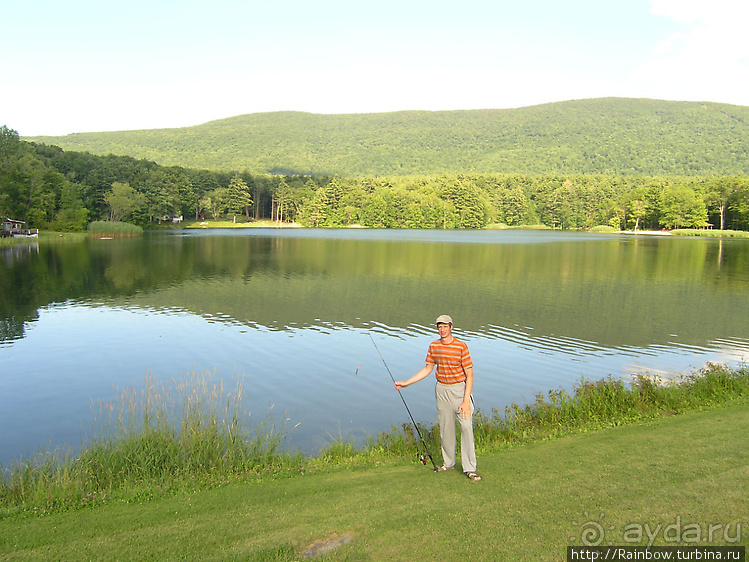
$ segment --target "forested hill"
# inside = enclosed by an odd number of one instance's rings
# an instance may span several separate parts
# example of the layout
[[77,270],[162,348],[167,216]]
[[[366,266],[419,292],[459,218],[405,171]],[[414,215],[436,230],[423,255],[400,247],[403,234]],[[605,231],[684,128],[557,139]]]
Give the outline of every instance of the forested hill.
[[29,137],[24,139],[59,146],[66,150],[131,156],[183,167],[258,173],[357,176],[381,176],[459,172],[541,174],[595,174],[659,176],[670,175],[749,175],[749,107],[712,103],[658,101],[646,99],[604,98],[553,103],[517,109],[426,112],[413,111],[373,114],[322,115],[297,112],[280,112],[243,115],[188,128],[75,134],[59,137]]

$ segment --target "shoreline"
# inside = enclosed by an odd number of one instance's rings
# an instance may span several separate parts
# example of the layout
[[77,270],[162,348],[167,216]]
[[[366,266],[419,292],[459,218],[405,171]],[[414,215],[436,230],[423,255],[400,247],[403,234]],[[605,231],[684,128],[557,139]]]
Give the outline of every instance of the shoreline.
[[[479,461],[484,483],[471,484],[457,471],[435,475],[415,459],[401,458],[382,462],[342,463],[330,469],[306,472],[266,474],[253,481],[217,478],[207,485],[176,489],[151,488],[140,494],[126,497],[96,496],[82,508],[72,506],[65,512],[51,512],[40,509],[1,518],[0,557],[49,559],[78,558],[98,560],[183,558],[189,560],[215,559],[302,560],[321,552],[332,560],[387,559],[409,560],[424,556],[424,544],[430,544],[430,557],[449,558],[461,548],[475,560],[560,560],[570,545],[590,544],[655,545],[693,544],[698,532],[709,545],[744,545],[746,483],[741,477],[741,451],[747,446],[747,405],[743,403],[625,426],[608,427],[559,439],[483,453]],[[684,447],[684,435],[690,436],[690,447]],[[456,531],[445,535],[446,525]],[[466,525],[474,521],[487,522],[481,525]]]
[[635,235],[658,236],[671,236],[674,234],[670,231],[628,231],[624,230],[624,231],[620,230],[615,232],[616,234],[631,235]]

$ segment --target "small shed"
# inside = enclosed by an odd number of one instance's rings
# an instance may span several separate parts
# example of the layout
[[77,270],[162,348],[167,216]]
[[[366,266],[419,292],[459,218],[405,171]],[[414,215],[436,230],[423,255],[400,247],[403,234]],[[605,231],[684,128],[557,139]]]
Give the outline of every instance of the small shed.
[[14,220],[3,216],[2,221],[2,236],[6,237],[11,236],[15,234],[25,232],[23,227],[25,223],[24,221],[20,221]]
[[0,230],[0,237],[36,237],[38,234],[38,229],[33,229],[33,230],[24,228],[25,222],[11,219],[3,216],[2,221],[2,227]]

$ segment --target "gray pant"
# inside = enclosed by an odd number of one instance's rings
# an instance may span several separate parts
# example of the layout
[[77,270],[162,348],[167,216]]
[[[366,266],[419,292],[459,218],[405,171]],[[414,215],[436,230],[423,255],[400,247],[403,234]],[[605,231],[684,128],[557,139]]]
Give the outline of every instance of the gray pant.
[[[437,382],[435,392],[441,437],[441,444],[444,466],[450,468],[455,465],[456,441],[456,420],[460,423],[461,431],[461,451],[462,471],[467,472],[475,472],[477,467],[475,454],[472,418],[464,419],[456,413],[463,400],[465,389],[465,383],[447,385]],[[474,409],[473,400],[471,400],[471,408],[472,414]]]

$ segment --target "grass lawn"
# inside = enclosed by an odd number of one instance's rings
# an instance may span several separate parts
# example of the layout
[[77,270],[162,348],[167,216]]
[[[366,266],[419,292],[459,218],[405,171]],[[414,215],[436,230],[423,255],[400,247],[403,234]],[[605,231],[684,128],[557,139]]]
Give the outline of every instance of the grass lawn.
[[296,223],[280,222],[267,219],[263,219],[248,221],[243,217],[238,217],[236,221],[229,219],[206,219],[202,220],[186,219],[182,223],[175,225],[163,225],[164,228],[182,228],[186,229],[203,228],[289,228],[301,227]]
[[225,485],[214,489],[140,503],[106,505],[48,516],[11,517],[0,521],[0,558],[7,560],[95,560],[172,559],[211,560],[302,560],[305,549],[316,541],[345,537],[349,540],[326,556],[334,560],[385,560],[456,559],[473,560],[565,560],[567,545],[582,545],[584,539],[606,545],[731,544],[747,544],[741,532],[749,532],[749,512],[745,504],[749,489],[749,405],[743,404],[703,412],[667,417],[641,424],[608,429],[514,447],[478,457],[483,482],[471,483],[458,471],[436,474],[419,463],[404,462],[397,464],[334,470],[316,474]]

